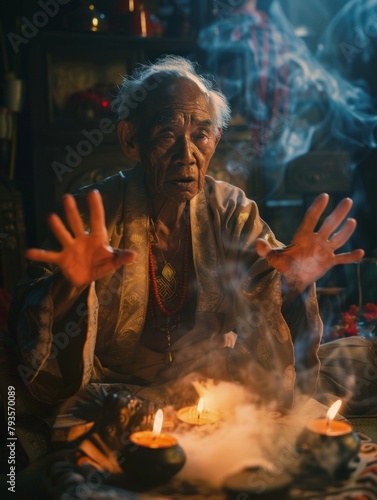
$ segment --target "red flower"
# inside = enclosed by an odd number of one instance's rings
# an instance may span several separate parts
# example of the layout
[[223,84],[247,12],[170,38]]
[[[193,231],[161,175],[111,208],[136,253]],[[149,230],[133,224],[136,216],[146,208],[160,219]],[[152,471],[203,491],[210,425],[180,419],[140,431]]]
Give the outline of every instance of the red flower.
[[350,315],[357,316],[359,313],[360,309],[359,307],[355,305],[351,305],[348,310],[348,312]]
[[361,307],[361,308],[355,305],[351,305],[347,311],[340,314],[340,322],[324,334],[324,340],[325,342],[341,338],[362,335],[365,328],[370,332],[377,330],[377,305],[373,303],[368,303]]
[[370,322],[377,319],[377,305],[373,303],[368,303],[364,305],[362,309],[364,318],[365,318],[365,321]]

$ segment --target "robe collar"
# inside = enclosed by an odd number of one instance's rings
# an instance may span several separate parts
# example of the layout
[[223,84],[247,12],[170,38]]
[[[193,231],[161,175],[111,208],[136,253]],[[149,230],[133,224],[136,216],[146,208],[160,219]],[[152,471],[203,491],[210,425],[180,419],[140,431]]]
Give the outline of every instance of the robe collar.
[[[148,209],[148,200],[142,167],[138,165],[127,176],[127,186],[123,208],[123,247],[137,251],[137,258],[131,263],[124,267],[119,313],[116,328],[117,343],[121,346],[127,344],[127,349],[123,351],[126,357],[124,363],[131,362],[146,320],[149,292],[149,257],[150,221]],[[216,312],[222,299],[221,285],[218,269],[218,258],[213,227],[210,217],[205,191],[203,190],[190,201],[190,219],[194,266],[198,287],[197,311],[206,312]]]

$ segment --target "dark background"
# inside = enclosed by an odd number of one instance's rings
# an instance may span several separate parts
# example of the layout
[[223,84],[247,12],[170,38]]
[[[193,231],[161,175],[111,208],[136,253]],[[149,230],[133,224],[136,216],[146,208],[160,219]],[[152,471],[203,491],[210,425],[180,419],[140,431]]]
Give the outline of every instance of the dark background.
[[[4,54],[8,54],[8,69],[24,81],[25,94],[22,111],[17,114],[16,165],[12,186],[21,196],[25,229],[19,239],[19,248],[41,244],[45,234],[47,213],[54,209],[65,191],[73,191],[81,184],[89,183],[102,175],[104,170],[109,173],[128,166],[120,152],[115,134],[108,134],[101,145],[79,166],[74,175],[68,174],[59,183],[51,166],[53,160],[64,161],[67,145],[77,145],[84,128],[90,130],[98,125],[98,116],[91,122],[51,118],[51,98],[49,94],[48,67],[46,62],[60,58],[86,61],[101,61],[124,56],[128,70],[144,60],[152,60],[162,53],[178,53],[196,60],[205,71],[206,57],[197,45],[197,33],[219,15],[214,1],[185,0],[174,2],[167,0],[153,0],[145,2],[146,9],[156,15],[164,36],[147,39],[131,36],[127,30],[115,31],[111,29],[98,33],[71,31],[63,24],[67,15],[79,6],[90,3],[73,0],[59,7],[59,12],[26,43],[19,46],[19,53],[15,54],[8,38],[9,33],[20,33],[20,19],[24,17],[30,20],[42,6],[37,0],[7,2],[7,9],[2,9],[1,20],[3,34],[2,47],[1,74],[5,74]],[[376,151],[364,147],[353,158],[355,166],[349,186],[341,193],[353,196],[357,201],[354,212],[359,221],[359,228],[352,244],[365,247],[368,257],[375,258],[377,245],[376,200]],[[224,174],[221,158],[232,153],[231,140],[214,161],[212,174],[238,184],[251,196],[261,202],[261,211],[282,241],[288,241],[303,214],[305,207],[301,193],[283,200],[265,205],[263,195],[263,182],[257,174],[246,180]],[[339,10],[347,2],[340,0],[305,0],[281,0],[280,4],[289,20],[304,39],[309,49],[315,54],[324,31]],[[339,58],[339,66],[335,69],[351,81],[363,82],[374,99],[377,95],[375,66],[370,58],[359,57],[347,64],[340,60],[339,40],[329,52]],[[97,0],[94,4],[97,10],[105,15],[105,20],[111,25],[115,1]],[[372,53],[376,63],[376,38],[371,38],[368,54]],[[268,1],[260,0],[259,6],[268,10]],[[348,34],[351,44],[353,35],[351,22]],[[2,193],[9,188],[2,186]],[[280,203],[287,201],[287,208]],[[14,285],[15,275],[9,288]],[[0,227],[0,232],[7,233]]]

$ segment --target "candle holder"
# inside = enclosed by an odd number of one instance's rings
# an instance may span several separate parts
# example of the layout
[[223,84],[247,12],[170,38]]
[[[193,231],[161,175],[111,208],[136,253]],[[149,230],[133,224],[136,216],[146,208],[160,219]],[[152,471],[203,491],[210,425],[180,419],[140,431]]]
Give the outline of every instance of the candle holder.
[[134,433],[129,436],[129,441],[126,446],[122,451],[122,456],[120,460],[121,466],[127,477],[127,487],[140,491],[155,487],[166,482],[181,470],[186,460],[186,455],[173,436],[163,433],[156,436],[152,431],[140,431]]
[[202,425],[213,424],[220,420],[221,416],[219,412],[215,410],[211,409],[204,408],[204,399],[205,398],[201,397],[197,406],[188,406],[182,408],[177,411],[177,418],[183,422],[188,424],[195,425]]
[[199,414],[196,406],[188,406],[181,409],[177,411],[177,415],[178,419],[185,423],[193,425],[204,425],[213,424],[220,419],[220,415],[217,411],[213,410],[205,410]]
[[315,420],[309,423],[299,436],[297,442],[297,446],[303,454],[303,459],[302,463],[303,467],[316,468],[320,468],[329,475],[339,479],[349,477],[349,463],[358,453],[360,446],[360,439],[349,423],[341,421],[333,421],[329,424],[328,420],[323,418]]

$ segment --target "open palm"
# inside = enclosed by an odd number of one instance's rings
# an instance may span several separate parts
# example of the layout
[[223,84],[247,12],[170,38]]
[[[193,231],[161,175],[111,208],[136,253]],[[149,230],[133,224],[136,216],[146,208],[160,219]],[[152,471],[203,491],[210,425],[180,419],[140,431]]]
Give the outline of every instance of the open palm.
[[352,200],[348,198],[343,199],[324,221],[319,230],[315,232],[316,227],[329,201],[329,196],[325,192],[316,198],[305,214],[303,221],[296,232],[290,245],[282,248],[272,248],[266,240],[258,239],[256,245],[257,251],[260,256],[266,258],[270,265],[283,274],[291,288],[301,292],[312,283],[316,281],[337,264],[348,264],[359,260],[364,256],[364,251],[359,249],[343,253],[335,254],[335,250],[343,246],[350,238],[356,227],[356,220],[349,218],[345,220],[352,206]]
[[109,240],[105,222],[104,210],[101,196],[98,191],[94,190],[88,194],[88,199],[90,214],[90,232],[86,232],[73,195],[65,195],[63,199],[63,205],[68,225],[72,232],[67,229],[58,215],[52,213],[49,217],[49,224],[53,233],[62,246],[62,250],[57,252],[39,249],[28,249],[25,256],[31,260],[51,263],[57,265],[65,277],[73,286],[80,287],[88,284],[92,281],[99,279],[112,272],[121,266],[130,262],[134,259],[135,253],[128,250],[116,250],[109,246]]

